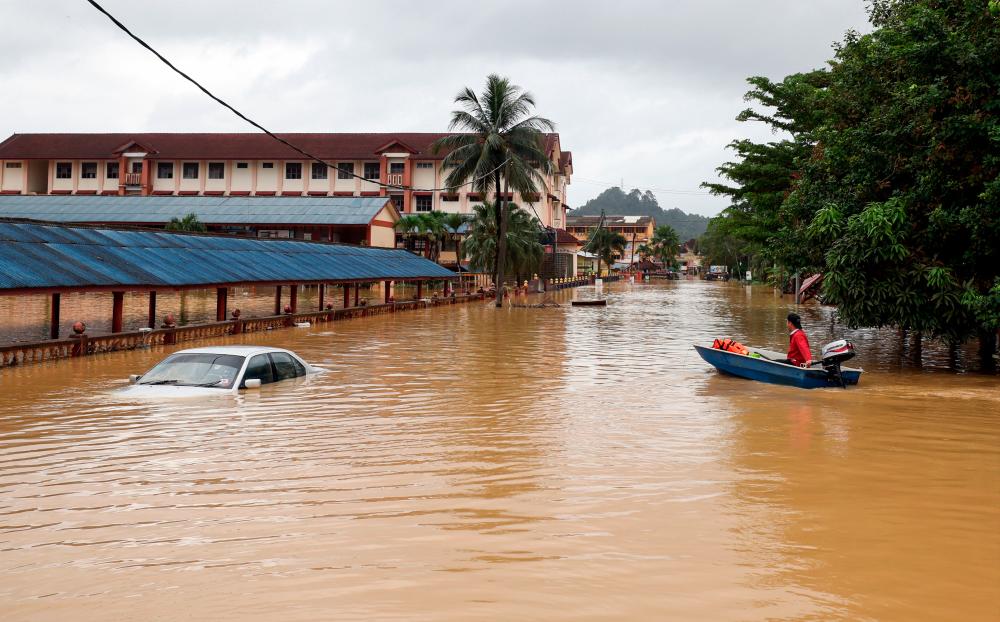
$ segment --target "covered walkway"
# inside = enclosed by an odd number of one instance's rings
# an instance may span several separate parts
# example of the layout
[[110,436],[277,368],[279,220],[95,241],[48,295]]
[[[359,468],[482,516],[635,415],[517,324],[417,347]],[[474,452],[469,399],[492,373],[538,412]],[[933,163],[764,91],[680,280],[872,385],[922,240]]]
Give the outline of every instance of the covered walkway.
[[[421,297],[424,282],[456,279],[456,274],[428,260],[403,250],[288,240],[260,240],[225,236],[104,227],[74,226],[23,220],[0,219],[0,295],[45,294],[52,295],[51,340],[60,338],[59,296],[71,292],[111,292],[112,333],[121,332],[125,291],[149,291],[149,329],[156,326],[156,290],[217,289],[217,321],[226,320],[229,288],[236,286],[263,285],[276,286],[275,313],[297,313],[298,285],[319,285],[319,310],[323,309],[327,285],[343,286],[344,307],[350,307],[352,285],[355,306],[358,302],[358,287],[360,283],[385,282],[386,303],[391,301],[391,283],[404,281],[417,283],[417,298]],[[289,286],[289,302],[282,307],[281,295],[283,286]]]

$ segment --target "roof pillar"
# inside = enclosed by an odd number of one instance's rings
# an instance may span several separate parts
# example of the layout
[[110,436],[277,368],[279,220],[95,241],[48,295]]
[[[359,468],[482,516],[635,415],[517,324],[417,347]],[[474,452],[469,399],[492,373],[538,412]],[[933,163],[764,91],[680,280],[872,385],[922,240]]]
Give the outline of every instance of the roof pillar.
[[226,287],[217,288],[216,321],[225,321],[227,316],[228,288]]
[[157,294],[155,290],[151,290],[149,293],[148,310],[148,321],[147,326],[150,328],[156,328],[156,298]]
[[282,311],[281,302],[281,295],[282,285],[276,285],[275,290],[274,315],[281,315]]
[[324,309],[326,285],[321,283],[318,287],[318,308],[321,312]]
[[417,281],[417,288],[416,297],[418,300],[423,298],[423,288],[424,282],[422,281]]
[[61,296],[58,292],[51,295],[51,311],[50,334],[50,339],[59,339],[60,310]]
[[386,280],[384,283],[384,301],[387,305],[392,297],[392,281]]
[[355,282],[354,289],[354,306],[359,306],[360,302],[360,284]]
[[124,291],[113,291],[113,303],[112,322],[111,333],[117,333],[122,332],[123,328]]
[[293,314],[297,312],[297,305],[298,285],[289,285],[290,295],[290,300],[289,305]]
[[[344,296],[343,305],[345,309],[351,307],[351,288],[350,284],[343,284],[343,294]],[[355,306],[358,304],[355,302]],[[354,286],[357,288],[357,285]]]

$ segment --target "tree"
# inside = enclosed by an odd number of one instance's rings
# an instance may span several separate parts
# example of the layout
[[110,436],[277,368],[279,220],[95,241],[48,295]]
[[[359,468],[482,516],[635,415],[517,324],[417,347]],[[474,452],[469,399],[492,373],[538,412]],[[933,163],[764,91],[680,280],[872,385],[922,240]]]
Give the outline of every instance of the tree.
[[533,96],[505,78],[491,73],[480,96],[468,88],[463,89],[454,100],[462,109],[453,111],[449,129],[463,131],[438,139],[432,146],[433,153],[448,152],[441,165],[452,168],[444,183],[452,190],[471,182],[473,189],[484,194],[493,193],[496,225],[497,263],[493,270],[497,285],[496,307],[502,306],[502,285],[505,272],[507,217],[505,190],[517,191],[523,195],[536,193],[551,169],[551,162],[543,147],[543,132],[554,131],[554,124],[547,119],[531,114],[535,104]]
[[658,225],[654,231],[654,235],[650,240],[649,245],[654,256],[661,260],[665,268],[674,266],[676,257],[679,253],[679,247],[680,243],[676,231],[668,225]]
[[[992,312],[1000,266],[1000,130],[1000,16],[996,1],[992,7],[982,0],[873,0],[869,11],[874,30],[865,36],[851,31],[837,47],[829,69],[789,76],[780,82],[754,77],[747,97],[766,110],[744,110],[739,119],[761,121],[789,137],[766,145],[740,141],[732,145],[740,157],[718,169],[734,185],[704,184],[714,192],[730,196],[733,202],[717,220],[716,232],[743,246],[738,252],[758,253],[782,271],[823,271],[825,300],[839,306],[839,316],[850,326],[894,326],[959,342],[979,333],[985,355],[992,351],[997,327]],[[706,250],[720,240],[707,239]]]
[[401,232],[407,243],[408,250],[413,250],[413,241],[420,240],[424,242],[424,257],[436,262],[439,260],[443,243],[449,234],[444,222],[445,213],[435,211],[431,212],[410,214],[402,216],[394,226],[396,230]]
[[[544,255],[544,247],[540,241],[543,231],[537,220],[513,203],[506,203],[505,207],[508,211],[508,226],[504,248],[506,255],[504,265],[509,266],[518,279],[537,270]],[[469,225],[469,233],[463,245],[464,254],[469,257],[471,270],[486,271],[496,264],[496,251],[497,247],[495,205],[485,201],[483,205],[475,206]]]
[[626,238],[620,233],[614,232],[607,228],[602,226],[592,231],[588,240],[584,248],[589,252],[595,254],[598,260],[597,271],[598,278],[601,274],[601,262],[603,261],[609,268],[613,265],[615,258],[624,255],[627,242]]
[[202,232],[206,232],[207,228],[198,218],[195,213],[190,213],[181,218],[172,218],[165,228],[169,231]]
[[462,239],[465,233],[462,229],[467,224],[468,220],[467,215],[458,213],[445,213],[442,217],[442,223],[448,235],[455,245],[456,255],[456,262],[459,273],[461,270],[461,262],[463,257],[462,250]]

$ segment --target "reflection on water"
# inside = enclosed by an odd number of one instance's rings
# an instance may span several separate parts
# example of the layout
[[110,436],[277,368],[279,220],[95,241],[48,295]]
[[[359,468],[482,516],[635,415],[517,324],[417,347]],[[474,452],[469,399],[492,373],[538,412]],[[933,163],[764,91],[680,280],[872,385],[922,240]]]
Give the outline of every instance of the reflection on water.
[[[900,367],[883,333],[854,331],[866,373],[857,389],[804,391],[718,376],[697,357],[690,344],[726,334],[763,347],[783,349],[786,303],[768,290],[701,282],[672,282],[658,285],[612,285],[607,308],[503,309],[474,304],[235,337],[225,342],[286,346],[329,370],[321,375],[213,401],[133,403],[113,398],[128,373],[144,371],[171,349],[138,351],[2,370],[0,382],[0,599],[9,620],[205,619],[222,620],[771,619],[938,620],[997,618],[1000,597],[1000,398],[996,376]],[[803,314],[814,348],[830,338],[828,310],[806,306]],[[563,300],[594,295],[587,289],[559,293]]]

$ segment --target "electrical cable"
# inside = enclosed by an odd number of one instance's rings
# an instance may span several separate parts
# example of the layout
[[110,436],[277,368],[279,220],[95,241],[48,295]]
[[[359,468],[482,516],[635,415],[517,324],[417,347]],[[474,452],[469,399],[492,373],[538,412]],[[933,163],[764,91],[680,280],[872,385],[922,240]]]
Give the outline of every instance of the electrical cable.
[[[339,168],[285,140],[250,118],[210,91],[196,80],[178,68],[170,61],[133,32],[94,0],[85,0],[93,7],[108,18],[112,23],[140,45],[145,48],[176,73],[192,84],[213,100],[229,110],[238,117],[273,139],[279,142],[310,160],[341,172]],[[424,189],[376,181],[357,174],[352,171],[343,170],[353,178],[361,179],[379,187],[391,190],[408,190],[416,192],[447,192],[467,185],[471,185],[494,174],[509,162],[509,158],[493,169],[485,174],[452,188],[436,188]]]

